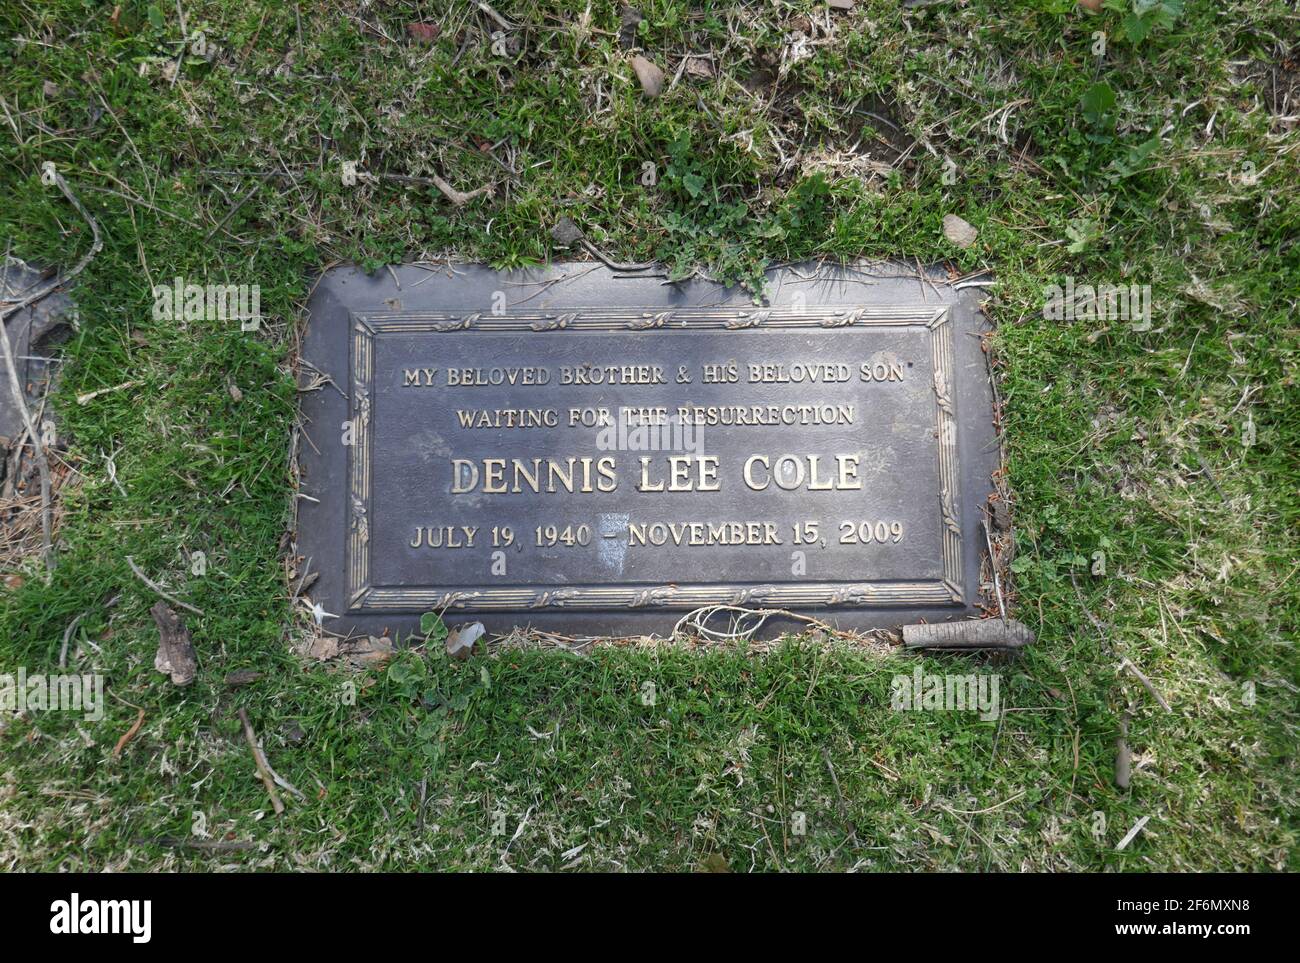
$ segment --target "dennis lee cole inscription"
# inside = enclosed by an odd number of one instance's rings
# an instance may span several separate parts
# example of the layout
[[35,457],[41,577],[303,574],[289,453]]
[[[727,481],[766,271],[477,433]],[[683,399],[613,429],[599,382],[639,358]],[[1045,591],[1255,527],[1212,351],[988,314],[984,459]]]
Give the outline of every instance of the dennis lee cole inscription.
[[715,603],[807,611],[853,627],[969,616],[979,601],[978,523],[995,455],[976,310],[955,291],[912,277],[856,277],[834,272],[784,288],[779,277],[769,307],[706,284],[667,288],[651,280],[612,278],[587,266],[561,265],[542,273],[509,275],[462,267],[448,276],[407,268],[394,280],[343,269],[326,277],[313,300],[305,354],[311,376],[327,375],[334,387],[308,393],[298,549],[321,575],[314,592],[329,630],[407,628],[427,610],[481,619],[496,629],[528,624],[593,632],[668,631],[684,611]]

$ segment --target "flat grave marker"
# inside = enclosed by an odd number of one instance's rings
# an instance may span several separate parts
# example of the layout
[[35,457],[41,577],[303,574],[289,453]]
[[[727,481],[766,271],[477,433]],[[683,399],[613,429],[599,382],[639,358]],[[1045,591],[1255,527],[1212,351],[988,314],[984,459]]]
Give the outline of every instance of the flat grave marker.
[[[799,612],[851,629],[972,617],[990,602],[980,579],[984,540],[980,528],[998,460],[977,290],[952,288],[938,272],[924,278],[897,265],[802,265],[770,273],[768,303],[756,307],[748,293],[698,281],[669,286],[661,277],[627,277],[588,263],[562,263],[534,271],[498,272],[478,266],[405,267],[369,274],[341,267],[324,275],[311,298],[302,355],[303,427],[297,550],[317,579],[310,592],[326,630],[342,633],[414,630],[422,611],[440,611],[449,622],[480,620],[495,632],[526,625],[570,635],[664,634],[691,609],[718,604]],[[792,628],[794,621],[773,617],[767,631]]]

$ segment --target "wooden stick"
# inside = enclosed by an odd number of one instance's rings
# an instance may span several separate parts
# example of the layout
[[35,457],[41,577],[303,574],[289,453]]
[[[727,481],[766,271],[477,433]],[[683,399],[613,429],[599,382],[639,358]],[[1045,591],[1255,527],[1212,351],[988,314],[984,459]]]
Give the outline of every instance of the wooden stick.
[[131,380],[114,386],[97,389],[77,395],[76,400],[79,405],[85,405],[95,398],[102,395],[139,386],[142,382],[138,380]]
[[161,597],[174,605],[187,610],[200,616],[206,615],[202,610],[179,600],[168,593],[145,575],[135,562],[132,556],[125,556],[126,560],[136,576]]
[[1120,717],[1119,722],[1120,734],[1116,741],[1115,784],[1122,789],[1126,789],[1130,786],[1132,756],[1130,747],[1127,742],[1129,714],[1126,710]]
[[64,634],[60,651],[59,662],[60,669],[65,668],[67,663],[67,655],[71,637],[77,626],[86,613],[82,612],[75,617],[66,629]]
[[506,20],[486,2],[478,2],[477,5],[480,10],[497,24],[503,30],[509,31],[515,28],[510,22]]
[[138,732],[145,718],[145,714],[143,710],[139,708],[137,717],[134,723],[128,730],[118,741],[113,751],[113,757],[116,759],[120,758],[122,752],[126,745]]
[[490,185],[484,185],[468,192],[462,192],[454,188],[444,179],[435,173],[430,178],[435,186],[454,206],[459,207],[463,206],[476,197],[485,194],[489,194],[493,191]]
[[956,649],[978,649],[982,648],[1017,649],[1034,642],[1035,636],[1030,628],[1015,620],[1009,620],[1005,623],[1000,619],[983,619],[943,623],[906,625],[902,630],[905,648]]
[[237,713],[242,724],[245,737],[253,754],[259,775],[270,798],[276,815],[280,815],[285,811],[285,807],[276,789],[275,783],[264,755],[258,744],[254,731],[245,709],[240,708]]
[[1123,851],[1138,834],[1152,817],[1148,815],[1142,817],[1129,831],[1117,845],[1115,849],[1116,852]]
[[1167,713],[1172,713],[1172,708],[1147,677],[1130,661],[1125,656],[1121,663],[1121,667],[1126,669],[1135,676],[1158,703]]

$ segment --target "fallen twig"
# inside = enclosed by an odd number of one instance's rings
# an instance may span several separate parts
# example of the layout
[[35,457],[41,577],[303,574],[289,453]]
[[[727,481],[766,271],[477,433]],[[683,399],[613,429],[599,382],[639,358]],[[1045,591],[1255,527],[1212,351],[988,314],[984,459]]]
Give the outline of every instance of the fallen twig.
[[1116,852],[1123,851],[1150,820],[1151,816],[1147,815],[1142,817],[1128,832],[1119,843],[1116,847]]
[[138,386],[142,383],[137,380],[132,380],[113,386],[97,389],[77,395],[76,400],[79,405],[85,405],[95,398],[102,395]]
[[144,709],[139,709],[137,717],[133,725],[120,738],[114,747],[113,754],[113,759],[119,759],[123,750],[127,744],[138,732],[141,727],[145,717]]
[[260,184],[256,184],[247,192],[232,206],[225,216],[209,233],[205,239],[205,244],[211,241],[216,234],[220,232],[233,217],[252,197],[261,186]]
[[1034,642],[1036,636],[1026,625],[1014,619],[1004,621],[990,618],[943,623],[906,625],[902,630],[904,645],[908,648],[952,649],[958,650],[991,648],[1002,649],[1017,649]]
[[572,220],[566,217],[559,220],[551,229],[551,237],[559,247],[571,247],[576,243],[612,271],[637,273],[658,267],[656,262],[624,263],[613,261],[591,243]]
[[253,754],[259,775],[270,798],[276,815],[280,815],[285,811],[285,807],[276,789],[276,783],[264,754],[259,745],[245,709],[241,708],[237,712],[241,722],[246,740]]
[[439,191],[456,207],[463,206],[476,197],[481,195],[490,193],[492,189],[490,185],[485,185],[468,192],[462,192],[456,189],[440,176],[433,174],[430,178]]
[[176,606],[183,608],[199,616],[206,616],[202,610],[179,600],[167,592],[145,575],[135,562],[132,556],[126,556],[126,561],[136,576],[162,598]]
[[263,752],[263,760],[267,767],[267,769],[276,784],[299,799],[305,800],[306,796],[292,784],[282,777],[271,767]]
[[1127,740],[1130,714],[1126,711],[1119,717],[1119,725],[1120,733],[1116,740],[1115,782],[1118,787],[1125,790],[1130,786],[1132,755]]
[[71,637],[77,626],[86,613],[84,612],[77,615],[67,627],[64,634],[60,651],[59,662],[60,669],[65,668],[67,663],[67,654]]
[[1134,675],[1163,709],[1168,713],[1172,713],[1172,708],[1147,677],[1126,657],[1121,660],[1121,668],[1125,668]]
[[487,194],[492,194],[494,189],[491,184],[484,185],[469,192],[462,192],[451,186],[449,182],[437,174],[428,177],[422,176],[382,172],[375,174],[358,172],[358,178],[382,179],[407,184],[436,187],[456,208],[463,206],[476,197]]
[[509,22],[496,11],[487,2],[477,2],[477,7],[503,30],[509,31],[514,29],[514,25]]
[[634,273],[648,271],[658,266],[654,261],[646,262],[626,263],[613,261],[596,247],[584,236],[579,242],[591,255],[613,271]]

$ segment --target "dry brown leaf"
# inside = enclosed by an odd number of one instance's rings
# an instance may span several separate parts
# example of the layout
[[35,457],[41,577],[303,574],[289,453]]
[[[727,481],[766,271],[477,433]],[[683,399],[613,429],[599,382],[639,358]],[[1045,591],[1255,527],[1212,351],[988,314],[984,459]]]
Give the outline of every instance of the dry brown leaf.
[[359,667],[382,665],[389,661],[395,653],[392,640],[386,637],[369,636],[368,638],[349,640],[340,647],[340,652],[350,663]]
[[427,43],[432,43],[440,35],[441,29],[439,25],[419,22],[411,22],[406,25],[408,33],[415,40]]
[[632,66],[645,95],[650,98],[657,98],[662,90],[664,79],[664,72],[652,62],[643,56],[637,55],[632,58]]
[[686,74],[691,77],[698,79],[712,79],[714,75],[713,69],[711,64],[707,59],[696,57],[691,57],[686,60],[684,69]]
[[311,641],[308,652],[311,658],[318,661],[327,661],[337,657],[339,653],[339,639],[327,636],[318,636]]

